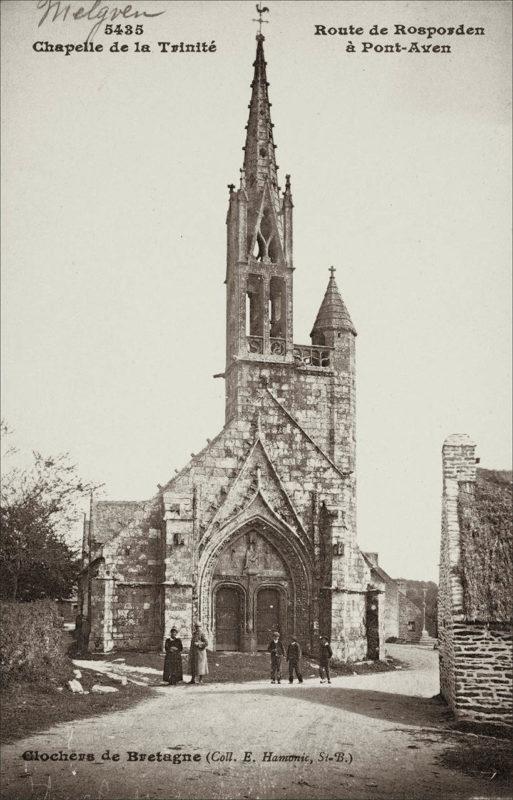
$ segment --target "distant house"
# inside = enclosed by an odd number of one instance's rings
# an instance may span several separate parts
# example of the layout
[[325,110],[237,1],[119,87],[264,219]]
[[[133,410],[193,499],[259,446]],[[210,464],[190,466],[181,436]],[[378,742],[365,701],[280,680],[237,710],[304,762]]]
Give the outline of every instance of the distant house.
[[56,600],[57,609],[60,615],[63,619],[64,623],[74,623],[78,612],[78,600],[76,594],[70,598],[64,599],[60,598]]
[[377,552],[364,552],[363,556],[371,569],[371,576],[373,583],[384,591],[385,598],[384,605],[385,627],[385,640],[395,639],[406,642],[418,642],[421,638],[423,622],[423,611],[406,596],[406,581],[392,579],[379,564]]
[[475,445],[467,435],[454,434],[446,440],[443,447],[443,497],[438,619],[441,694],[457,716],[463,719],[502,725],[513,725],[512,622],[513,578],[513,536],[511,519],[512,501],[512,472],[476,469]]

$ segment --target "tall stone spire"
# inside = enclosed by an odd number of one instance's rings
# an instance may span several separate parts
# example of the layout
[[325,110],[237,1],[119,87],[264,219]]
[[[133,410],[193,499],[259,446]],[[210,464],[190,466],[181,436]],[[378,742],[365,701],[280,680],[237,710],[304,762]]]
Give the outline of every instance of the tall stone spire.
[[250,196],[257,192],[261,192],[268,183],[275,208],[278,210],[280,205],[275,154],[275,145],[273,139],[273,125],[271,121],[269,95],[263,44],[265,37],[259,33],[256,37],[257,42],[256,57],[254,64],[254,77],[251,85],[252,91],[249,107],[249,115],[245,145],[244,168],[248,192]]
[[334,276],[335,268],[330,269],[331,274],[326,291],[315,321],[311,334],[312,338],[319,334],[325,334],[330,331],[349,331],[355,335],[357,334],[348,311],[343,301]]

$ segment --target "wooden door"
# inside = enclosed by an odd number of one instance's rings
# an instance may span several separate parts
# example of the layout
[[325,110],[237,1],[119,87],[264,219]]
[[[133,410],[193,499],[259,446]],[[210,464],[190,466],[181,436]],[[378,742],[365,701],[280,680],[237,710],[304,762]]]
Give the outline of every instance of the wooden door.
[[240,643],[241,623],[241,596],[239,591],[233,587],[222,587],[217,591],[216,598],[216,650],[239,650]]
[[280,592],[276,589],[270,588],[266,588],[259,591],[257,598],[257,643],[259,649],[266,649],[272,637],[272,633],[276,630],[280,631]]

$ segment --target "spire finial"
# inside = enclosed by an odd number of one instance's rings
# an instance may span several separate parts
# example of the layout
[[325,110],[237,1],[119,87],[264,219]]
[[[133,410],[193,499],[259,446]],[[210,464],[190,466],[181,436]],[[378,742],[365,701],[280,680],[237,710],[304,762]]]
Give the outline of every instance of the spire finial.
[[332,266],[329,269],[330,275],[331,273],[331,278],[334,278],[334,274],[336,270],[337,269]]
[[264,20],[261,16],[265,13],[269,13],[269,7],[264,7],[262,8],[261,4],[257,4],[256,7],[259,18],[251,20],[259,23],[259,29],[258,36],[262,36],[262,24],[267,24],[269,20]]

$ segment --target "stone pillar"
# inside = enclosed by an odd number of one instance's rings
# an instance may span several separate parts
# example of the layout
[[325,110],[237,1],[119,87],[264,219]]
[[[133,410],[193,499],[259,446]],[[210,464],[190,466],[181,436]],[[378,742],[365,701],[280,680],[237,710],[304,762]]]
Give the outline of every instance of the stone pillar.
[[[331,508],[327,509],[329,521],[330,535],[327,540],[331,549],[331,645],[335,659],[344,662],[347,658],[346,626],[347,616],[346,576],[347,570],[346,560],[347,556],[346,549],[344,519],[342,509]],[[320,632],[329,636],[325,631]]]
[[91,607],[90,611],[91,627],[89,639],[89,648],[94,652],[101,652],[106,653],[112,651],[114,646],[113,637],[113,608],[114,586],[114,578],[110,576],[104,576],[100,575],[91,579]]
[[267,274],[262,278],[263,284],[263,301],[262,315],[263,321],[263,354],[270,354],[270,316],[269,312],[270,292],[270,280]]
[[456,709],[456,677],[454,669],[455,651],[454,623],[463,618],[463,588],[460,573],[460,534],[458,508],[459,481],[476,482],[476,468],[475,445],[467,434],[453,434],[445,440],[442,450],[443,482],[442,507],[442,520],[438,607],[438,629],[439,653],[440,692],[451,708]]
[[458,511],[458,505],[459,481],[476,482],[476,463],[475,452],[476,446],[467,434],[453,434],[445,440],[442,451],[443,465],[443,483],[442,536],[445,541],[447,563],[450,573],[449,577],[452,614],[459,614],[463,612],[463,592],[461,578],[458,572],[460,561],[460,533]]
[[179,492],[173,491],[166,492],[164,496],[164,510],[163,563],[161,593],[162,603],[162,651],[171,627],[175,626],[185,647],[189,646],[192,631],[193,617],[193,600],[194,526],[193,489],[188,493],[186,489]]
[[179,635],[185,648],[189,647],[191,638],[193,621],[192,616],[192,585],[179,585],[175,583],[162,583],[162,590],[163,597],[162,602],[163,617],[162,624],[162,651],[164,651],[165,639],[169,637],[171,627],[176,627]]
[[255,595],[260,581],[258,573],[258,568],[250,568],[245,569],[246,579],[246,590],[247,604],[245,626],[241,636],[241,648],[243,652],[257,653],[257,649],[256,610],[257,605]]

